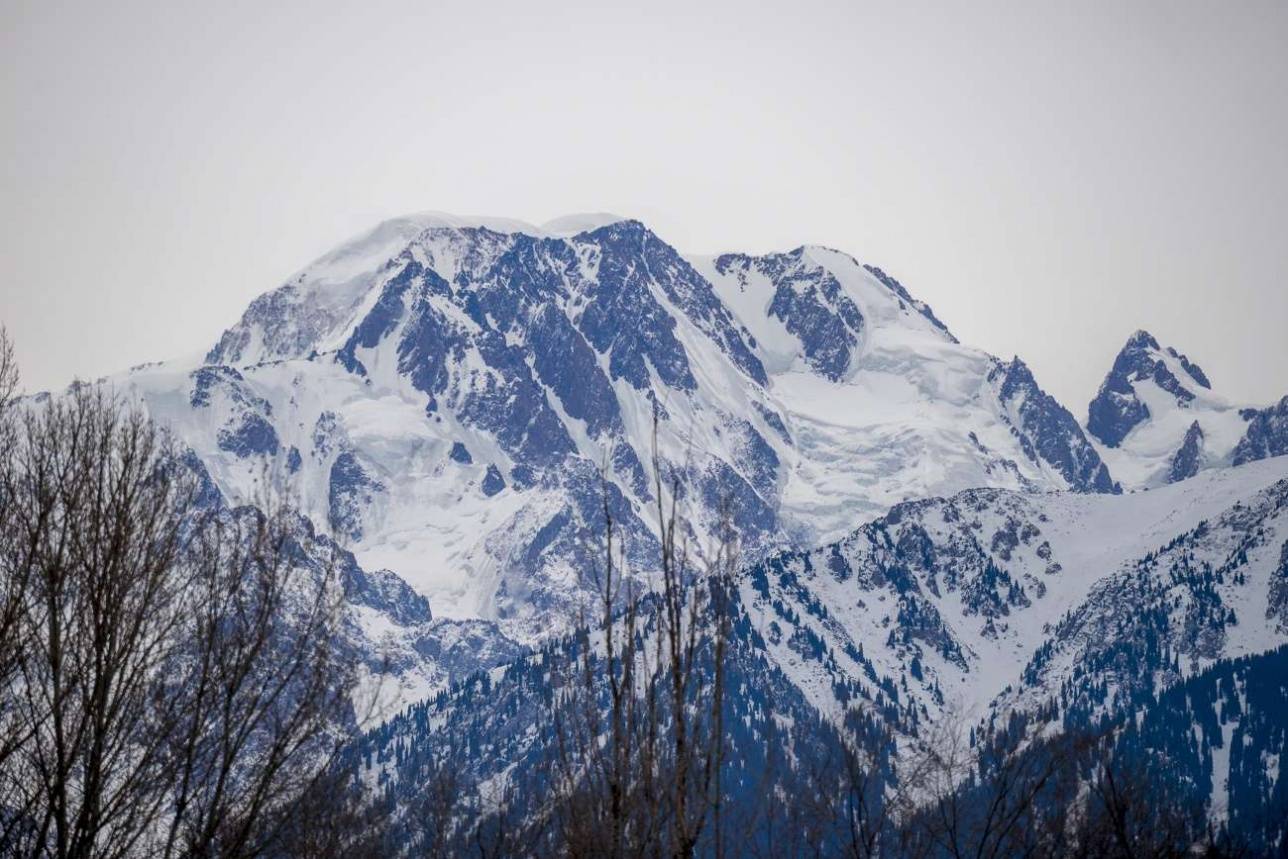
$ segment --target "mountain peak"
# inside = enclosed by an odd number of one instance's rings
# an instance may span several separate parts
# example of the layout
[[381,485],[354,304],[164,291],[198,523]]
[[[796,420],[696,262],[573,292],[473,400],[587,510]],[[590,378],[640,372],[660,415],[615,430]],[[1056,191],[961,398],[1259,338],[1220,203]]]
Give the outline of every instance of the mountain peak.
[[1159,353],[1158,357],[1168,356],[1179,363],[1184,375],[1203,388],[1211,390],[1210,382],[1200,367],[1195,363],[1191,362],[1185,354],[1179,352],[1173,347],[1162,347],[1157,339],[1149,332],[1143,329],[1138,329],[1128,339],[1119,355],[1120,358],[1126,355],[1139,362],[1139,355],[1151,353]]
[[1138,329],[1130,336],[1123,347],[1123,351],[1142,349],[1151,349],[1158,350],[1160,347],[1158,341],[1151,333],[1144,329]]
[[1210,382],[1200,367],[1172,347],[1162,347],[1153,335],[1142,329],[1132,334],[1118,354],[1097,395],[1089,405],[1087,429],[1108,447],[1117,447],[1133,429],[1150,418],[1155,411],[1173,406],[1184,406],[1194,400],[1200,389],[1207,391],[1211,389]]
[[1141,330],[1133,333],[1117,356],[1096,397],[1089,403],[1087,430],[1104,445],[1100,452],[1115,476],[1128,488],[1150,488],[1187,479],[1207,468],[1235,465],[1288,453],[1288,424],[1283,407],[1240,407],[1213,390],[1204,370],[1177,349],[1162,345],[1149,332]]

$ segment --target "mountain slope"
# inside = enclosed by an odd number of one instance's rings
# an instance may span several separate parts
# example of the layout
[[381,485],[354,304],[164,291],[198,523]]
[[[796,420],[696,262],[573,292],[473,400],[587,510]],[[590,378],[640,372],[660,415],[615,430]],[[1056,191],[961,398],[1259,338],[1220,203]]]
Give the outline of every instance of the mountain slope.
[[[348,551],[324,533],[320,533],[306,517],[291,512],[284,521],[284,556],[290,560],[295,577],[305,576],[313,582],[332,579],[339,585],[343,598],[338,646],[358,668],[358,684],[354,691],[354,716],[368,725],[389,717],[408,704],[451,682],[518,657],[524,650],[499,632],[495,624],[482,621],[463,621],[433,617],[428,600],[389,570],[365,570]],[[252,504],[230,506],[197,456],[188,450],[179,461],[197,482],[197,510],[202,516],[215,515],[245,526],[249,534],[262,511]]]
[[[1210,473],[1174,487],[1122,496],[1026,493],[984,489],[899,505],[839,542],[811,551],[776,555],[748,573],[742,599],[767,640],[770,657],[801,686],[821,710],[835,712],[841,703],[830,692],[837,678],[851,678],[875,701],[889,678],[900,689],[902,703],[934,716],[944,712],[982,716],[990,706],[1036,708],[1055,694],[1078,667],[1087,665],[1101,649],[1132,646],[1141,636],[1135,627],[1161,599],[1202,606],[1171,620],[1174,653],[1186,655],[1192,671],[1214,659],[1259,652],[1284,641],[1284,629],[1266,628],[1287,600],[1273,596],[1281,544],[1288,539],[1288,457]],[[1241,573],[1209,593],[1202,577],[1169,590],[1168,581],[1149,585],[1139,570],[1157,567],[1160,548],[1169,545],[1193,564],[1228,565],[1230,552],[1242,551]],[[832,655],[827,662],[803,659],[794,641],[819,641],[815,649]],[[1131,661],[1147,680],[1162,664],[1141,654]],[[1203,536],[1180,550],[1176,541],[1197,529]],[[1102,612],[1127,624],[1083,621]],[[1243,623],[1236,629],[1225,629],[1230,609]]]
[[1275,855],[1288,847],[1288,781],[1284,777],[1283,754],[1288,745],[1288,645],[1267,652],[1222,662],[1145,703],[1141,719],[1126,719],[1122,735],[1117,739],[1115,753],[1125,770],[1141,772],[1150,784],[1171,784],[1181,788],[1180,805],[1199,808],[1208,819],[1223,827],[1254,855]]
[[[1142,747],[1163,756],[1159,785],[1176,776],[1187,797],[1201,788],[1197,809],[1249,818],[1283,803],[1283,784],[1276,772],[1259,773],[1258,760],[1275,767],[1284,724],[1274,707],[1285,685],[1275,674],[1288,634],[1288,457],[1210,473],[1171,487],[1123,496],[981,490],[901,505],[836,543],[814,551],[782,553],[742,572],[730,600],[729,688],[739,690],[728,703],[730,784],[758,775],[757,790],[809,797],[810,780],[838,750],[834,730],[850,719],[873,758],[873,785],[898,782],[901,749],[915,748],[943,719],[975,737],[999,726],[1048,725],[1079,733],[1132,726],[1116,743],[1125,765],[1139,764]],[[568,640],[550,643],[538,653],[444,691],[369,734],[357,749],[366,773],[397,808],[413,809],[427,770],[446,759],[476,785],[509,784],[520,805],[544,794],[539,779],[557,738],[550,716],[576,678],[577,645]],[[1233,666],[1242,677],[1237,693],[1243,709],[1217,704],[1214,719],[1228,727],[1201,729],[1177,714],[1203,711],[1213,682]],[[1281,653],[1254,678],[1243,670],[1277,647]],[[1202,737],[1202,755],[1178,754],[1193,735]],[[1231,746],[1231,732],[1271,746]]]

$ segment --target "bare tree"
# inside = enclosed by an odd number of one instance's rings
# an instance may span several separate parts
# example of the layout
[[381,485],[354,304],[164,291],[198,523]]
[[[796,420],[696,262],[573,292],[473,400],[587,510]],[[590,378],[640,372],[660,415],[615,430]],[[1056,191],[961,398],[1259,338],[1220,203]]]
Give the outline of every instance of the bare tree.
[[[830,767],[813,780],[814,784],[824,789],[831,803],[822,803],[828,811],[827,824],[834,829],[833,841],[837,850],[850,859],[870,859],[880,854],[893,812],[898,809],[903,796],[899,783],[888,784],[879,761],[866,745],[862,733],[856,725],[863,711],[855,707],[846,713],[839,728],[839,748],[836,755],[825,762]],[[909,782],[916,776],[910,773]]]
[[155,705],[155,682],[181,621],[182,585],[172,574],[183,552],[178,524],[189,509],[189,488],[164,472],[162,444],[142,415],[121,410],[103,394],[83,387],[22,416],[21,436],[6,483],[9,510],[6,558],[25,582],[19,619],[23,649],[8,693],[28,739],[6,765],[6,791],[27,827],[32,850],[59,856],[125,856],[136,848],[163,805],[160,793],[152,788],[163,775],[163,746],[145,741],[150,730],[163,728],[169,715]]
[[[17,669],[18,637],[18,621],[21,604],[20,596],[25,588],[24,580],[16,577],[24,571],[4,561],[10,557],[9,547],[0,546],[4,553],[4,559],[0,559],[0,652],[0,683],[7,683],[11,673]],[[13,406],[19,383],[19,374],[12,343],[5,328],[0,325],[0,476],[10,475],[17,429]],[[8,534],[9,530],[5,525],[11,516],[10,487],[5,483],[0,483],[0,534]],[[4,762],[7,744],[0,734],[0,764]],[[0,725],[4,724],[6,712],[0,709]],[[0,702],[1,707],[9,702]]]
[[723,854],[720,779],[725,747],[723,719],[725,662],[729,640],[729,597],[739,560],[739,546],[730,501],[724,497],[719,505],[713,545],[708,550],[701,576],[696,576],[691,553],[692,526],[680,513],[680,502],[686,492],[680,469],[672,468],[666,480],[657,442],[657,418],[654,425],[654,483],[660,539],[660,639],[658,666],[670,694],[667,729],[669,744],[667,783],[670,802],[671,848],[674,856],[693,857],[709,823],[712,829],[712,852]]
[[421,788],[412,811],[417,853],[431,859],[445,859],[454,853],[466,824],[463,819],[465,792],[460,773],[450,756],[426,768],[422,775]]
[[11,760],[30,739],[28,728],[19,717],[17,701],[11,693],[19,673],[19,660],[23,650],[23,611],[30,566],[18,560],[22,542],[12,524],[15,518],[14,495],[16,488],[12,480],[18,424],[14,412],[14,400],[19,386],[19,376],[12,343],[5,328],[0,327],[0,689],[4,694],[0,696],[0,853],[8,842],[8,833],[24,825],[21,798],[7,777]]
[[658,533],[655,588],[642,589],[626,567],[626,552],[618,535],[606,485],[602,488],[603,540],[601,559],[587,574],[595,589],[595,620],[578,619],[575,663],[554,668],[563,674],[564,698],[557,710],[551,768],[558,794],[548,814],[553,820],[557,852],[573,856],[693,856],[705,837],[712,853],[723,855],[721,774],[724,750],[724,681],[729,635],[728,602],[732,576],[738,562],[737,543],[728,504],[722,506],[708,551],[699,558],[692,550],[695,528],[684,512],[683,470],[667,468],[657,450],[657,420],[654,425],[654,484]]
[[1070,817],[1067,855],[1081,859],[1178,859],[1182,857],[1200,855],[1215,859],[1253,855],[1242,837],[1218,830],[1211,825],[1203,808],[1196,807],[1175,795],[1175,785],[1150,776],[1141,766],[1119,760],[1110,734],[1091,747],[1090,770],[1085,780],[1085,796],[1076,813]]
[[1076,794],[1077,761],[1084,748],[1081,738],[1062,735],[1049,739],[1037,739],[1023,732],[1001,732],[994,738],[970,746],[961,732],[962,721],[947,715],[922,738],[920,750],[907,756],[898,840],[903,855],[969,857],[976,859],[1057,855],[1063,852],[1068,810]]
[[315,790],[330,775],[329,759],[352,723],[348,700],[353,675],[338,638],[342,594],[333,563],[309,556],[290,512],[199,506],[198,480],[147,416],[98,388],[76,385],[70,393],[14,414],[0,393],[12,441],[1,460],[0,491],[5,512],[0,522],[4,662],[0,703],[0,851],[59,857],[267,855],[288,842],[288,823],[325,800],[333,810],[350,792]]
[[1058,731],[1052,736],[1033,728],[1002,732],[968,748],[958,734],[943,723],[930,734],[922,752],[909,756],[914,787],[902,815],[893,819],[888,854],[911,857],[1028,857],[1065,856],[1089,859],[1172,859],[1203,854],[1211,859],[1249,855],[1241,839],[1210,827],[1203,809],[1192,806],[1174,792],[1177,785],[1117,759],[1114,730],[1099,733]]
[[305,564],[297,519],[287,507],[210,512],[197,521],[190,548],[192,566],[184,631],[189,644],[174,652],[174,674],[180,681],[166,689],[177,710],[167,763],[178,775],[171,788],[166,852],[199,853],[215,848],[221,856],[255,855],[273,843],[287,816],[298,813],[301,797],[321,801],[326,796],[312,791],[347,734],[333,732],[351,716],[349,694],[354,685],[354,666],[339,641],[343,596],[333,557],[313,566]]
[[5,412],[17,393],[20,377],[19,370],[12,341],[9,336],[6,328],[0,325],[0,413]]
[[618,543],[606,480],[601,480],[603,539],[603,563],[594,565],[588,575],[595,589],[596,618],[593,624],[580,617],[574,640],[577,661],[562,673],[568,688],[556,717],[555,744],[551,770],[558,786],[555,835],[568,855],[621,857],[647,854],[659,841],[661,797],[657,780],[658,753],[657,678],[649,667],[640,625],[641,594],[627,573],[624,547]]

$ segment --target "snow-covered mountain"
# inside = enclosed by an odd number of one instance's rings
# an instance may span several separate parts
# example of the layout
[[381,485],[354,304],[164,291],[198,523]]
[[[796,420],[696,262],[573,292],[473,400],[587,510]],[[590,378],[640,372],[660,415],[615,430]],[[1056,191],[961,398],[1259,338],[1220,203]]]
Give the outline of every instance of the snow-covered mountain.
[[1081,425],[1018,357],[1005,361],[958,341],[934,312],[885,271],[828,248],[807,246],[776,254],[684,255],[639,222],[608,215],[570,216],[543,226],[427,213],[387,222],[333,251],[254,302],[199,362],[150,364],[113,380],[177,433],[221,500],[235,507],[281,491],[299,503],[301,545],[342,556],[350,594],[348,640],[370,668],[392,668],[388,703],[422,702],[363,740],[392,797],[412,797],[447,723],[479,751],[472,775],[490,782],[537,755],[557,682],[544,667],[588,605],[607,511],[631,573],[648,586],[658,554],[655,480],[680,479],[695,546],[704,546],[726,510],[740,536],[744,565],[734,597],[732,742],[742,776],[769,760],[789,775],[802,748],[768,743],[781,727],[826,758],[840,720],[860,718],[884,756],[916,740],[920,726],[953,714],[978,726],[1040,713],[1077,726],[1148,710],[1160,691],[1288,643],[1288,398],[1266,408],[1229,403],[1194,362],[1142,331],[1128,339]]
[[531,643],[567,623],[582,603],[587,535],[598,523],[601,470],[614,516],[641,574],[652,543],[653,415],[660,416],[658,462],[684,471],[696,487],[697,525],[711,525],[719,499],[728,497],[749,557],[833,541],[898,502],[980,486],[1031,490],[1118,491],[1109,471],[1071,413],[1043,391],[1021,360],[1002,361],[957,341],[932,311],[887,274],[834,250],[807,246],[782,254],[685,257],[639,222],[598,215],[568,218],[541,228],[514,222],[422,215],[390,221],[327,255],[255,302],[197,366],[170,363],[139,369],[123,379],[198,452],[220,489],[236,500],[251,499],[265,475],[294,494],[316,525],[345,541],[365,568],[391,570],[429,599],[436,617],[492,620],[513,639]]
[[1162,347],[1152,335],[1142,330],[1132,335],[1119,353],[1088,410],[1087,428],[1116,479],[1128,488],[1146,488],[1185,479],[1206,468],[1229,466],[1288,453],[1288,397],[1276,404],[1265,408],[1236,404],[1214,390],[1203,369],[1172,347]]

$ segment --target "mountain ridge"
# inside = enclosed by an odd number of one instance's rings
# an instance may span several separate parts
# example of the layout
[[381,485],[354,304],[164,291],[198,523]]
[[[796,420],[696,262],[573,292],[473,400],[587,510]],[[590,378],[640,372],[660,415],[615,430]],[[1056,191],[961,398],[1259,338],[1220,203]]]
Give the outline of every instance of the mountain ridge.
[[[211,350],[205,367],[150,367],[122,379],[194,444],[224,491],[243,499],[266,463],[301,500],[313,521],[346,538],[365,565],[396,570],[448,617],[496,619],[522,640],[533,641],[549,613],[570,614],[580,598],[575,548],[595,509],[586,498],[604,467],[628,546],[641,558],[654,537],[647,519],[654,412],[661,421],[659,460],[690,473],[704,499],[696,521],[710,523],[715,497],[730,497],[751,553],[826,542],[898,501],[980,485],[1113,492],[1113,483],[1074,417],[1041,389],[1027,368],[961,344],[938,318],[893,277],[837,251],[807,244],[782,254],[685,257],[637,221],[609,216],[556,221],[571,236],[514,222],[430,215],[390,220],[311,264],[277,290],[257,298]],[[450,508],[475,512],[454,525]],[[421,525],[428,509],[441,521]]]

